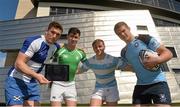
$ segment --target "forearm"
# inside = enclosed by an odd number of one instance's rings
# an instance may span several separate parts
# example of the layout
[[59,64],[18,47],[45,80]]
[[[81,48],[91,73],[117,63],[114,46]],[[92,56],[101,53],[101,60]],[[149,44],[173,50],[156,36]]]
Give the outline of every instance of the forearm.
[[122,71],[127,71],[132,72],[133,70],[133,69],[131,65],[127,65]]
[[26,63],[20,62],[16,62],[15,64],[15,68],[19,71],[31,77],[37,78],[37,73],[30,68]]
[[168,50],[164,50],[159,56],[158,60],[158,64],[159,64],[169,61],[173,56],[171,52],[167,49]]

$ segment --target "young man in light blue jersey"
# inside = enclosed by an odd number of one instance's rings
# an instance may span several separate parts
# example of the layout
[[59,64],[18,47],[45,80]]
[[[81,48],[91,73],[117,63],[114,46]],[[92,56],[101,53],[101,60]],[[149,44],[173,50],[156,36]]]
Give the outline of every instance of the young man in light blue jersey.
[[83,63],[79,68],[79,73],[85,72],[89,70],[90,69],[94,72],[96,79],[95,89],[91,97],[90,106],[101,106],[105,101],[107,106],[116,106],[119,99],[119,94],[117,84],[115,77],[115,69],[125,68],[124,67],[124,62],[121,58],[115,57],[105,53],[104,50],[105,50],[105,46],[104,41],[100,39],[96,39],[92,44],[93,49],[96,54],[87,60],[83,62]]
[[[164,72],[162,72],[161,68],[155,69],[157,70],[152,70],[153,67],[157,65],[161,64],[171,59],[172,58],[172,54],[165,46],[161,44],[154,38],[148,35],[145,39],[146,43],[140,39],[136,39],[130,31],[130,29],[128,25],[124,22],[119,22],[114,26],[114,30],[118,37],[126,43],[126,45],[124,49],[122,49],[121,53],[121,57],[123,57],[125,61],[131,65],[133,70],[136,74],[137,78],[137,82],[135,88],[134,87],[133,100],[133,104],[138,107],[143,106],[147,106],[153,104],[156,106],[167,107],[169,107],[171,103],[171,98],[170,93]],[[141,50],[151,50],[158,53],[158,56],[154,55],[148,56],[144,62],[140,62],[139,54]]]
[[56,49],[60,47],[56,42],[60,37],[63,31],[63,29],[61,25],[57,22],[54,21],[50,23],[46,32],[45,35],[39,35],[31,37],[26,38],[20,51],[17,57],[14,65],[9,71],[8,76],[5,82],[5,89],[6,105],[9,106],[14,106],[18,107],[27,106],[39,106],[40,95],[40,91],[38,82],[41,84],[47,84],[51,81],[49,81],[41,74],[40,73],[43,67],[43,63],[47,61],[48,63],[52,55],[56,50]]

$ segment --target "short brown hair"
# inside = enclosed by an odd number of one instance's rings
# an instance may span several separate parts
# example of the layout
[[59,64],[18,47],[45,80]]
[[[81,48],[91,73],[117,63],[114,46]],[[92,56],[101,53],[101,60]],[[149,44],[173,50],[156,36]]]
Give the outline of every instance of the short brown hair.
[[130,27],[127,25],[128,24],[122,21],[117,23],[116,23],[114,27],[114,29],[115,33],[117,29],[122,26],[126,26],[128,28]]
[[52,27],[57,28],[61,30],[63,33],[63,28],[58,22],[54,21],[53,21],[49,24],[48,29],[48,30],[52,28]]
[[76,27],[71,27],[68,32],[68,36],[70,33],[77,34],[79,34],[79,37],[81,33],[80,30]]
[[102,42],[103,44],[104,45],[105,45],[104,41],[101,39],[97,39],[93,41],[92,46],[92,47],[95,46],[96,43],[98,42]]

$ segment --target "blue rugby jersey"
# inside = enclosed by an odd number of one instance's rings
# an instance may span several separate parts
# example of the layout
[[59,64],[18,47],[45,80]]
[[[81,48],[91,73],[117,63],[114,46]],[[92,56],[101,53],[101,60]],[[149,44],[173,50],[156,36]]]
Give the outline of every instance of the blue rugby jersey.
[[[43,69],[43,66],[44,62],[48,62],[53,55],[57,48],[60,48],[59,44],[55,43],[56,44],[51,44],[47,43],[47,41],[45,39],[44,35],[37,35],[39,36],[29,37],[25,40],[21,49],[20,48],[20,52],[21,52],[27,55],[30,59],[27,63],[28,66],[33,70],[38,73]],[[24,74],[16,69],[14,68],[16,67],[12,67],[9,71],[8,76],[9,76],[13,77],[18,78],[26,82],[35,82],[37,81],[33,78]]]
[[149,42],[149,44],[146,44],[142,41],[138,39],[135,39],[128,44],[123,50],[122,48],[121,55],[122,57],[126,59],[127,63],[130,63],[128,64],[132,65],[133,69],[136,74],[137,78],[137,85],[146,85],[156,83],[162,81],[166,81],[165,74],[161,71],[163,70],[159,69],[156,71],[152,71],[145,69],[140,61],[139,56],[139,52],[142,50],[150,49],[154,51],[158,50],[157,49],[160,45],[160,44],[155,38],[151,38]]
[[84,61],[82,66],[80,66],[80,72],[85,72],[89,70],[90,69],[94,72],[96,79],[96,83],[95,87],[98,88],[104,88],[113,87],[117,85],[117,83],[115,77],[115,69],[119,69],[124,68],[126,64],[125,63],[121,58],[115,57],[108,54],[105,54],[105,58],[101,60],[97,60],[96,57],[97,56],[94,56],[85,61]]

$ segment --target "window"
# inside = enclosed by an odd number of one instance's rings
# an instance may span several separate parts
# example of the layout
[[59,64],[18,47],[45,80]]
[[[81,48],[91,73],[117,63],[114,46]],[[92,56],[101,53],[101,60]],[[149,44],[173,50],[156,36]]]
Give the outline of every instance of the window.
[[169,0],[158,0],[159,2],[159,6],[163,8],[170,9],[170,4]]
[[154,18],[153,19],[156,26],[180,26],[180,24],[168,21],[160,19]]
[[169,69],[167,63],[164,63],[160,65],[161,68],[163,72],[169,72]]
[[94,11],[98,11],[96,10],[89,9],[75,8],[61,7],[50,7],[50,15],[56,15],[61,14],[65,14],[78,13],[85,12]]
[[5,50],[4,52],[6,53],[6,57],[4,62],[4,66],[10,66],[14,65],[16,58],[19,52],[19,50]]
[[148,29],[146,25],[137,25],[136,28],[137,26],[137,30],[143,30],[148,31]]
[[177,58],[177,55],[175,50],[174,47],[165,47],[167,48],[172,52],[173,56],[173,58]]
[[180,12],[180,0],[173,0],[173,2],[175,10],[176,11]]
[[173,68],[172,70],[176,73],[180,73],[180,68]]
[[0,67],[4,67],[5,64],[6,54],[5,52],[0,51]]
[[142,0],[140,1],[144,4],[152,5],[153,7],[154,3],[154,0]]

